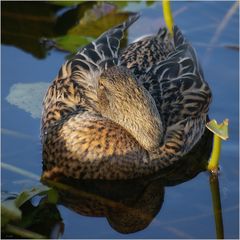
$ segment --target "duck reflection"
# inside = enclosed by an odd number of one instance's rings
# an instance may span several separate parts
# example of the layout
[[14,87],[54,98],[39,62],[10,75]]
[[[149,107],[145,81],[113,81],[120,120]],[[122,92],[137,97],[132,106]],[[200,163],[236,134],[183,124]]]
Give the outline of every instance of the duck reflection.
[[162,206],[164,199],[164,187],[177,185],[193,178],[199,173],[205,170],[211,152],[212,144],[212,133],[206,129],[204,135],[194,149],[175,164],[152,175],[142,178],[130,180],[115,181],[99,180],[77,180],[59,175],[48,177],[44,176],[44,171],[42,178],[43,183],[56,189],[59,194],[59,203],[72,210],[84,216],[101,217],[106,217],[112,228],[121,233],[133,233],[145,229],[159,212]]

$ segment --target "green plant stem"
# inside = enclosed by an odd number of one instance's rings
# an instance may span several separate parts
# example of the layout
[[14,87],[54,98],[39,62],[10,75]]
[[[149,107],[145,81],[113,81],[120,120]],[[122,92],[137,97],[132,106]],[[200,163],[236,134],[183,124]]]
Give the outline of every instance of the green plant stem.
[[214,175],[210,174],[209,180],[210,186],[211,191],[213,208],[214,214],[216,231],[217,239],[224,239],[224,231],[222,215],[221,201],[219,187],[218,175]]
[[214,139],[212,152],[209,162],[208,167],[207,167],[209,171],[211,171],[213,173],[217,173],[218,171],[219,163],[221,148],[221,141],[222,141],[220,137],[218,135],[214,134]]
[[48,237],[39,234],[22,228],[9,224],[7,224],[5,228],[5,231],[10,234],[13,234],[20,237],[34,239],[45,239]]
[[174,22],[171,9],[170,4],[170,0],[163,0],[162,3],[163,10],[163,14],[165,22],[166,25],[168,29],[172,36],[173,34],[173,28]]

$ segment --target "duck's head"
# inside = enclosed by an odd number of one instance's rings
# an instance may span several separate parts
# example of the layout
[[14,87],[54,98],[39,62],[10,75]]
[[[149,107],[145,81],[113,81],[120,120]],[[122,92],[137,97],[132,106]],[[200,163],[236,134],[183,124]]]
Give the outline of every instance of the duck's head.
[[128,69],[120,66],[114,66],[104,71],[99,78],[98,85],[97,94],[99,106],[99,110],[103,117],[105,117],[119,124],[135,137],[136,140],[147,150],[152,150],[160,146],[162,135],[163,132],[161,119],[154,100],[146,89],[142,86]]

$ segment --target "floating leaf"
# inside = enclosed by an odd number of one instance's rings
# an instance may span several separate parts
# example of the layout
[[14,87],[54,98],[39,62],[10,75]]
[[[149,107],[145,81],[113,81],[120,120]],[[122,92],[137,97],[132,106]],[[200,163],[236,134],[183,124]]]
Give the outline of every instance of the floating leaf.
[[56,47],[60,49],[66,50],[73,53],[77,52],[77,50],[81,47],[86,45],[92,41],[93,40],[94,40],[93,38],[76,35],[68,35],[60,37],[54,39],[55,43],[56,43]]
[[90,36],[94,38],[98,37],[102,33],[110,28],[123,22],[130,16],[130,13],[126,12],[122,13],[118,13],[117,11],[117,7],[115,5],[107,3],[100,3],[96,5],[94,5],[92,9],[86,11],[83,18],[82,17],[79,23],[79,24],[75,26],[68,31],[68,34],[73,35]]

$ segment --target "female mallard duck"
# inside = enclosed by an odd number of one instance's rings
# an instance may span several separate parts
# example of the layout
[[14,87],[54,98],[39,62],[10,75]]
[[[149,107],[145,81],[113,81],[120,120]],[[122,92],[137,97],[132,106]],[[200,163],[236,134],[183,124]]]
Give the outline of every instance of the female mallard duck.
[[202,72],[193,49],[176,26],[172,38],[164,27],[157,35],[149,36],[131,44],[119,53],[119,46],[125,30],[140,17],[136,14],[131,17],[124,23],[111,29],[104,33],[97,39],[79,51],[73,59],[67,61],[61,68],[58,75],[48,90],[43,103],[42,128],[43,158],[44,171],[45,177],[57,173],[76,178],[91,179],[121,179],[134,178],[153,173],[172,164],[193,148],[203,134],[211,96],[211,92],[208,85],[204,80]]

